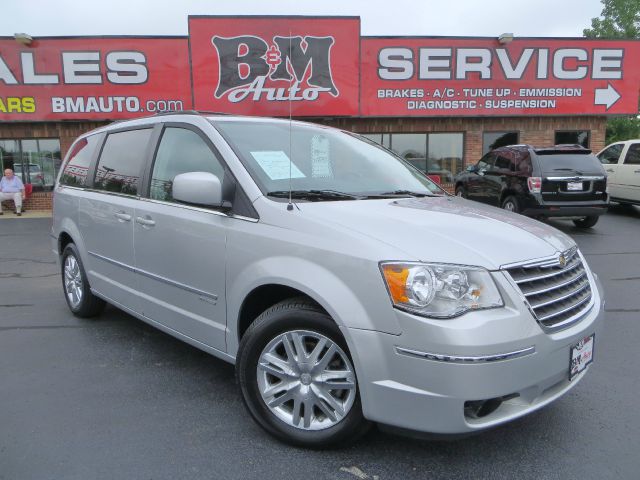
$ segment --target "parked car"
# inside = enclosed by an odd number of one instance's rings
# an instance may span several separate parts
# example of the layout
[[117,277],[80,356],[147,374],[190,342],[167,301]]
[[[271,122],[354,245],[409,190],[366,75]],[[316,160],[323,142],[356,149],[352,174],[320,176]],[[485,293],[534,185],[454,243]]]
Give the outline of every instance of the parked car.
[[488,153],[476,164],[470,166],[456,177],[455,188],[456,195],[503,208],[507,210],[533,217],[571,217],[575,225],[581,228],[589,228],[595,225],[608,206],[607,181],[603,167],[591,151],[579,145],[560,145],[543,148],[535,148],[529,145],[516,145],[498,148]]
[[15,175],[21,179],[25,183],[30,183],[34,185],[44,185],[44,175],[41,166],[35,163],[29,163],[28,166],[29,170],[28,174],[28,178],[23,178],[23,174],[22,170],[23,166],[21,163],[14,163],[13,167]]
[[608,176],[607,181],[608,181],[609,193],[611,200],[623,204],[633,204],[640,205],[640,139],[636,139],[616,143],[609,145],[599,152],[597,156],[603,165]]
[[234,364],[243,401],[253,418],[270,433],[297,446],[320,447],[354,441],[375,422],[389,428],[447,434],[475,432],[507,422],[541,408],[571,390],[587,373],[603,314],[602,289],[573,240],[552,227],[518,215],[448,195],[422,173],[389,151],[348,132],[311,124],[271,119],[182,113],[120,122],[85,134],[71,146],[54,191],[52,247],[60,266],[65,299],[72,313],[82,318],[97,315],[106,301],[179,339]]

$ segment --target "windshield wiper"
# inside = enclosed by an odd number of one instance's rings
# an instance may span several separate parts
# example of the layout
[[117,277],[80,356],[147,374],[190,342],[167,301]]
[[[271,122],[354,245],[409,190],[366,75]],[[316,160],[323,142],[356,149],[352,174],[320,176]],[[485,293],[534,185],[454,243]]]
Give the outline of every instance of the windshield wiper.
[[437,194],[424,192],[416,192],[408,190],[394,190],[396,191],[385,192],[378,194],[374,196],[393,196],[397,195],[401,196],[424,197],[435,197],[442,196]]
[[309,189],[311,190],[282,190],[269,192],[265,195],[283,198],[289,198],[290,193],[292,198],[314,200],[332,199],[351,200],[357,200],[363,198],[363,197],[339,191],[329,190]]

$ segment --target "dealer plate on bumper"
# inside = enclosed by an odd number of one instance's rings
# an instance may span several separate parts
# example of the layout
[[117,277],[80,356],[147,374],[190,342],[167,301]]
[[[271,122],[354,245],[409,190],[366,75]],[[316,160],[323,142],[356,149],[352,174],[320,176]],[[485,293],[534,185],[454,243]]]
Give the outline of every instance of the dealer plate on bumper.
[[589,336],[584,338],[570,348],[570,364],[569,379],[571,379],[586,369],[586,368],[593,360],[593,350],[595,337],[595,333]]
[[583,189],[583,183],[581,182],[568,182],[567,185],[567,190],[570,191],[582,191]]

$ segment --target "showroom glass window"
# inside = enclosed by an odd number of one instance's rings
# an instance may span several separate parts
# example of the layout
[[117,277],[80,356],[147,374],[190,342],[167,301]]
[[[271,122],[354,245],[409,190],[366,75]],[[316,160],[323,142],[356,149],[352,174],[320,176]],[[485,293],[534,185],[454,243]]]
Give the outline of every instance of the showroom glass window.
[[[455,175],[462,170],[464,146],[464,134],[459,132],[453,133],[405,133],[383,134],[367,134],[366,137],[389,148],[428,175],[437,176],[441,183],[451,183]],[[384,144],[388,137],[389,145]]]
[[3,170],[10,167],[25,184],[31,184],[34,191],[51,190],[61,165],[60,143],[58,139],[12,139],[8,140],[0,140],[0,166]]
[[144,162],[148,144],[153,129],[148,128],[108,134],[98,162],[94,184],[94,188],[111,192],[132,195],[137,195],[141,167]]
[[483,155],[494,149],[504,146],[515,145],[519,143],[519,132],[514,131],[501,132],[483,132]]
[[590,131],[586,130],[576,130],[574,131],[556,131],[555,136],[554,145],[565,144],[577,144],[589,149],[590,137]]

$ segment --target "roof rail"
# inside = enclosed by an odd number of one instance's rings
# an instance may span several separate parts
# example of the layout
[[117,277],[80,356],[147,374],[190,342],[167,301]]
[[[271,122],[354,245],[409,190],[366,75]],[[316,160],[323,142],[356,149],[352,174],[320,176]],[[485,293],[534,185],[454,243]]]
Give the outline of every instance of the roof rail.
[[230,115],[230,113],[226,112],[207,111],[189,110],[172,110],[168,111],[164,111],[156,113],[152,116],[177,115],[175,114],[194,115],[210,114],[219,115]]

